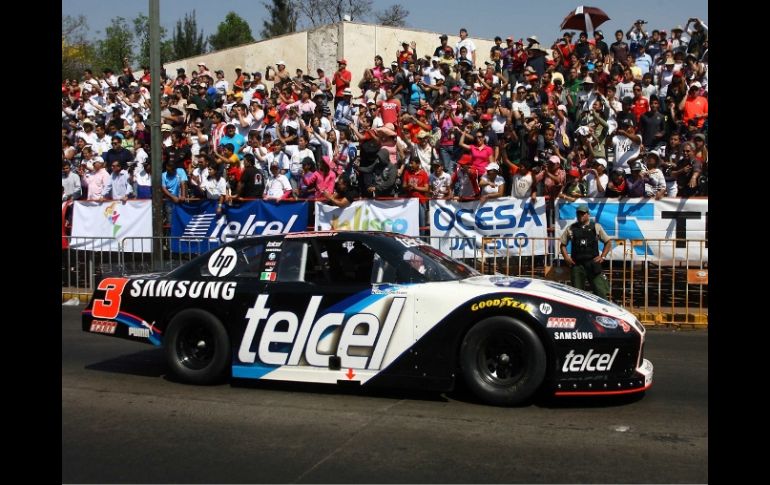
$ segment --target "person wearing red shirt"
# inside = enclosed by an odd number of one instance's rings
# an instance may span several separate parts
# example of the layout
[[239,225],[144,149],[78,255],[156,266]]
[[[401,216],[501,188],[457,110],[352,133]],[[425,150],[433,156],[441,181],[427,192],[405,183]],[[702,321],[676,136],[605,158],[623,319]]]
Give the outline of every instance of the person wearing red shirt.
[[378,103],[380,110],[383,124],[391,123],[395,126],[399,126],[399,121],[401,109],[401,102],[393,94],[393,90],[390,86],[386,91],[387,99]]
[[346,69],[347,63],[346,59],[338,59],[338,71],[335,72],[333,76],[333,81],[335,88],[334,104],[335,110],[339,103],[344,99],[344,93],[345,88],[349,88],[352,80],[352,73]]
[[643,114],[649,111],[649,103],[643,95],[641,83],[636,82],[633,87],[633,92],[634,96],[633,103],[631,110],[634,116],[635,120],[638,126],[641,117]]

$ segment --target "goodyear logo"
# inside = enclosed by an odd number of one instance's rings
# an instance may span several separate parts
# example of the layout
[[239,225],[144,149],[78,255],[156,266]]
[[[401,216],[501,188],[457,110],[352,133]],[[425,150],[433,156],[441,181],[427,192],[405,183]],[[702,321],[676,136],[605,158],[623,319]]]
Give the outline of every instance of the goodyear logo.
[[502,297],[504,298],[491,299],[475,303],[471,307],[471,311],[476,311],[488,308],[498,308],[505,307],[516,308],[531,312],[534,310],[534,306],[530,304],[521,302],[509,297]]

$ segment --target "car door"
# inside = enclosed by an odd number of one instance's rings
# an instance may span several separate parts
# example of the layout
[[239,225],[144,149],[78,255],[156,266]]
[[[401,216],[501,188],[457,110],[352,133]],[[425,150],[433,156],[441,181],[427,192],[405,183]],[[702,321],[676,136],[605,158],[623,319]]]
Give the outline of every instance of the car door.
[[340,235],[321,237],[287,237],[272,251],[278,255],[271,260],[271,248],[267,248],[264,260],[271,270],[262,272],[265,286],[252,307],[246,311],[246,328],[234,358],[233,375],[242,377],[319,382],[360,381],[374,374],[383,364],[390,339],[401,317],[409,314],[404,309],[406,298],[380,289],[381,285],[373,285],[375,252],[355,236]]

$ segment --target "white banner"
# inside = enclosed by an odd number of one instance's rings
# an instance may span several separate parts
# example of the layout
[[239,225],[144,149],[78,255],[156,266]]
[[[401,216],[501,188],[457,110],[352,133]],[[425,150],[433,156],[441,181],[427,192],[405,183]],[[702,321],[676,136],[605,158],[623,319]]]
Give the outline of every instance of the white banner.
[[315,207],[315,230],[383,231],[398,233],[411,236],[419,236],[419,200],[415,198],[393,200],[362,200],[354,201],[349,207],[341,208],[332,205],[316,202]]
[[[118,242],[124,237],[135,237],[152,238],[152,229],[151,200],[131,200],[126,202],[116,201],[95,202],[91,201],[76,201],[74,205],[73,222],[70,244],[70,248],[103,251],[118,251]],[[125,251],[142,252],[152,252],[151,244],[129,244]]]
[[453,257],[460,258],[480,257],[474,248],[481,248],[482,236],[503,238],[486,245],[483,249],[488,256],[504,256],[509,255],[513,257],[545,254],[545,239],[547,235],[545,198],[539,197],[533,205],[530,199],[520,199],[505,197],[490,200],[481,205],[478,201],[460,202],[441,200],[431,200],[429,215],[432,246]]
[[[576,207],[581,204],[588,205],[591,219],[597,221],[611,237],[619,240],[610,255],[615,260],[653,261],[663,264],[673,258],[678,261],[708,261],[708,247],[705,242],[707,238],[708,198],[666,198],[659,200],[639,198],[631,199],[581,199],[575,202],[558,201],[557,210],[556,237],[561,237],[562,232],[576,220]],[[629,242],[646,238],[646,243]]]

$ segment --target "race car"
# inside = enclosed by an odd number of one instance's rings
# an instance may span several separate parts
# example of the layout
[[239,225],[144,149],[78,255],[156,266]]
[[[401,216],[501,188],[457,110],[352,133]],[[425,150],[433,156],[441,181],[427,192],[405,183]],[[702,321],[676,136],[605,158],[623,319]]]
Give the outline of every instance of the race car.
[[206,385],[226,378],[259,379],[368,386],[414,387],[449,392],[460,378],[482,401],[495,405],[515,405],[527,402],[539,391],[559,396],[628,394],[644,391],[652,385],[653,367],[643,356],[645,329],[631,313],[612,303],[575,288],[545,280],[482,274],[415,238],[384,232],[305,232],[245,238],[225,244],[170,272],[102,278],[82,316],[82,330],[162,346],[171,372],[180,381]]

